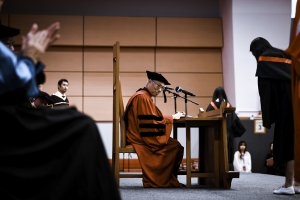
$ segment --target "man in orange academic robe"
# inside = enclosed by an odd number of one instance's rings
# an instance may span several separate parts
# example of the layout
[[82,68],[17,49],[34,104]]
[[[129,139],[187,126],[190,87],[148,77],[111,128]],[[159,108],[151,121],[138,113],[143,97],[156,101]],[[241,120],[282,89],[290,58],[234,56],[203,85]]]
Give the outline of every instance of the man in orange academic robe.
[[151,72],[147,71],[148,81],[145,87],[138,90],[130,99],[127,104],[124,117],[126,125],[126,130],[127,142],[133,146],[137,154],[143,173],[143,187],[182,187],[183,185],[176,179],[176,174],[182,161],[183,153],[184,149],[178,141],[170,137],[172,129],[173,119],[178,119],[185,114],[179,112],[169,116],[164,116],[154,103],[151,97],[156,97],[164,87],[164,85],[171,85],[162,75],[155,72]]

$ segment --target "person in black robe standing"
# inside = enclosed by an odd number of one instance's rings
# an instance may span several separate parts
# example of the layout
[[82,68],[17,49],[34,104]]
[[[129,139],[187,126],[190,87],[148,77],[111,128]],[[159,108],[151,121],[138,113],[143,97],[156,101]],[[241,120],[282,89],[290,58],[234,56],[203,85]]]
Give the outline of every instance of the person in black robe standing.
[[275,124],[273,143],[274,147],[273,148],[274,170],[281,169],[282,165],[286,165],[285,180],[285,184],[272,192],[275,194],[296,194],[293,187],[294,169],[294,126],[291,93],[291,63],[290,56],[283,51],[270,45],[268,41],[262,37],[258,37],[253,40],[250,45],[250,49],[257,62],[256,76],[258,77],[258,87],[260,98],[263,122],[263,126],[269,129],[274,122]]

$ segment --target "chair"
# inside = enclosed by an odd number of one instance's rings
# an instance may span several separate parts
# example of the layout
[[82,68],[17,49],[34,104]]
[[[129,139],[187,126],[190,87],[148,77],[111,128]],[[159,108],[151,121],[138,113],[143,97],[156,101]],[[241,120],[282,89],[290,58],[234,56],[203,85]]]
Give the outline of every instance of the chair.
[[121,88],[121,83],[119,77],[120,52],[120,45],[118,41],[113,47],[113,129],[112,162],[112,168],[116,181],[116,182],[119,187],[119,178],[142,178],[142,173],[120,172],[120,153],[136,153],[132,145],[126,145],[126,134],[124,118],[123,119],[124,113],[124,107]]

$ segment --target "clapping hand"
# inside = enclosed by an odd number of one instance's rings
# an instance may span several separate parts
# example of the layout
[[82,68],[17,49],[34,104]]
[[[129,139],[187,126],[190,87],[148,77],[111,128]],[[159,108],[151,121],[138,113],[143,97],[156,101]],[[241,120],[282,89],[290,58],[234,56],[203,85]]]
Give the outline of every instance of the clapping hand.
[[60,28],[60,24],[61,23],[57,22],[52,24],[47,28],[43,30],[38,31],[38,26],[37,24],[33,24],[31,29],[28,33],[27,35],[22,37],[22,48],[23,56],[31,58],[35,64],[39,61],[40,57],[41,54],[45,52],[47,48],[57,40],[60,36],[57,32]]

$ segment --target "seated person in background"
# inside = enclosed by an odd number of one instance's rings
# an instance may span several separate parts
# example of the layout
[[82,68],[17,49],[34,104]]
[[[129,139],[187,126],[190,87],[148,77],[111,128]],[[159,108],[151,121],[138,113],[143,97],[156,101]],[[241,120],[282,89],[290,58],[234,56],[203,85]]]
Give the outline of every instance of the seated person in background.
[[271,142],[270,145],[270,152],[267,154],[265,163],[264,163],[267,168],[268,168],[267,170],[267,174],[277,175],[281,176],[285,176],[285,166],[283,165],[279,167],[276,169],[273,168],[274,163],[273,154],[273,142]]
[[1,134],[0,145],[1,150],[0,161],[0,199],[25,199],[29,200],[38,199],[60,200],[67,199],[120,199],[119,193],[115,183],[101,138],[95,122],[89,117],[79,112],[75,108],[63,109],[29,109],[18,105],[27,99],[38,96],[37,75],[41,73],[44,67],[39,64],[39,56],[60,36],[56,33],[60,27],[60,23],[54,23],[46,29],[40,31],[35,23],[29,32],[22,40],[22,53],[18,57],[8,48],[0,42],[0,119]]
[[247,145],[245,141],[240,141],[238,147],[239,150],[235,152],[234,157],[233,165],[234,167],[234,171],[243,172],[247,172],[251,173],[251,166],[252,168],[251,161],[251,156],[249,152],[245,150],[247,150]]
[[170,137],[172,129],[173,120],[178,119],[185,114],[179,112],[173,115],[165,116],[160,111],[153,102],[152,97],[156,97],[161,91],[165,85],[171,85],[161,74],[154,72],[147,71],[148,80],[145,87],[138,90],[129,100],[126,107],[124,118],[126,125],[126,130],[127,142],[133,145],[138,157],[143,173],[143,187],[182,187],[183,185],[177,180],[176,175],[183,157],[183,151],[184,149],[178,141]]
[[223,87],[219,86],[221,87],[217,87],[214,92],[212,97],[212,101],[208,106],[206,110],[206,112],[208,111],[215,110],[219,109],[222,102],[225,102],[226,103],[226,107],[231,107],[230,103],[229,102],[225,91]]
[[[225,91],[223,87],[219,86],[214,90],[211,103],[207,106],[206,112],[219,109],[222,102],[224,102],[226,103],[226,107],[230,107],[230,103],[229,102]],[[233,157],[234,151],[233,153],[234,139],[232,135],[233,134],[227,134],[228,153],[229,171],[233,171]]]
[[266,160],[264,164],[267,168],[267,174],[271,174],[274,175],[275,173],[274,174],[273,163],[274,165],[273,156],[273,142],[271,142],[269,148],[270,151],[269,152],[267,155],[265,160]]
[[34,108],[51,107],[51,109],[53,105],[53,101],[48,93],[41,91],[39,91],[39,93],[37,97],[31,98],[30,98],[28,102],[26,102],[25,106],[29,108]]
[[58,106],[63,107],[69,106],[69,101],[66,95],[66,93],[68,89],[69,83],[67,79],[60,79],[58,82],[58,91],[51,96],[54,102],[54,106]]

